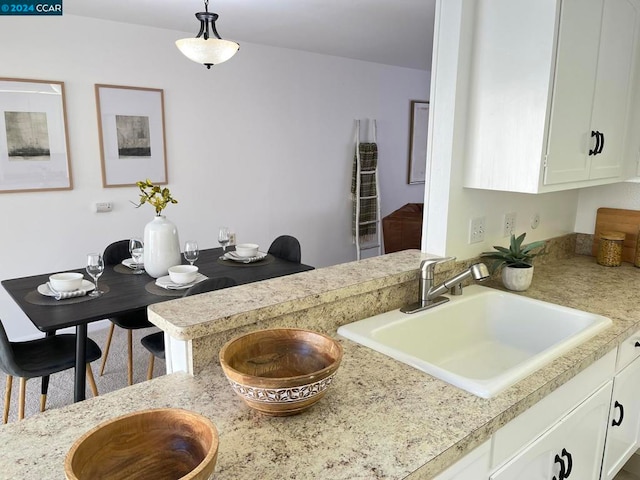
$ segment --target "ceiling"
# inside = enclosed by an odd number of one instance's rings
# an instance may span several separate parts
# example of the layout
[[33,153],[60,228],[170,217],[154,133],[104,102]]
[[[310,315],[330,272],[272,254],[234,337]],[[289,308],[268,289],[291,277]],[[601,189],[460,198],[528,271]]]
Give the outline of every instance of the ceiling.
[[[294,49],[415,69],[430,70],[434,20],[435,0],[211,0],[208,10],[221,16],[215,25],[223,39]],[[180,31],[195,37],[200,25],[193,14],[204,10],[204,0],[64,0],[64,13]]]

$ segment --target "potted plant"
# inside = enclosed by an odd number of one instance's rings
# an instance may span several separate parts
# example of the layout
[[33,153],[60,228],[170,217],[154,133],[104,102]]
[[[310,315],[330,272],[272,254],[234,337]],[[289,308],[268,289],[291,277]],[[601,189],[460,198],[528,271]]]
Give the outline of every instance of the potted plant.
[[146,203],[154,207],[156,216],[144,227],[144,267],[147,274],[155,278],[167,275],[169,267],[181,264],[180,243],[176,226],[161,213],[170,203],[175,204],[179,202],[172,197],[169,188],[155,185],[148,179],[148,180],[135,182],[140,190],[140,200],[138,204],[133,203],[138,208]]
[[481,257],[493,260],[489,266],[492,273],[497,271],[502,267],[502,280],[505,287],[510,290],[517,291],[524,291],[530,286],[533,275],[533,266],[532,262],[533,258],[544,253],[544,250],[539,250],[545,246],[545,241],[537,241],[523,246],[526,232],[517,237],[513,233],[510,238],[510,244],[508,248],[500,246],[494,246],[495,251],[481,253]]

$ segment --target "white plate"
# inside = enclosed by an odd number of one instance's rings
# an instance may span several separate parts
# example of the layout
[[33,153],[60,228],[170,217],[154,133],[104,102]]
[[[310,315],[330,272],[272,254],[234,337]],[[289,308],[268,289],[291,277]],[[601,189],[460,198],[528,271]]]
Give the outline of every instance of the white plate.
[[223,258],[225,259],[241,263],[251,263],[259,261],[267,257],[267,253],[259,252],[256,256],[250,257],[243,257],[239,255],[234,251],[224,253]]
[[143,262],[136,264],[133,259],[134,258],[126,258],[128,259],[124,259],[121,263],[125,266],[131,269],[135,269],[136,267],[137,264],[139,268],[144,266]]
[[162,288],[170,290],[180,290],[187,289],[199,282],[209,278],[204,275],[198,272],[194,281],[188,284],[177,284],[171,281],[170,276],[168,275],[160,277],[155,281],[156,285]]
[[[37,292],[45,296],[55,297],[57,295],[51,291],[47,283],[37,286]],[[95,289],[95,285],[91,282],[87,280],[83,279],[82,284],[80,289],[88,292]]]

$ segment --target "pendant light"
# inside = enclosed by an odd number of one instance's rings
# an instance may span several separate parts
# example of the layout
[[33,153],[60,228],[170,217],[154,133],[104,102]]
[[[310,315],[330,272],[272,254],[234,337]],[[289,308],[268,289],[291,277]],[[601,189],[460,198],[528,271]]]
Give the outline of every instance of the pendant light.
[[[239,48],[239,44],[235,42],[222,39],[216,29],[215,23],[219,16],[215,13],[209,13],[208,8],[209,0],[204,0],[205,12],[199,12],[195,14],[196,18],[200,21],[200,30],[195,38],[185,38],[176,41],[176,46],[186,57],[195,62],[203,64],[209,69],[214,65],[225,62],[235,55]],[[216,38],[211,38],[210,31],[213,35]]]

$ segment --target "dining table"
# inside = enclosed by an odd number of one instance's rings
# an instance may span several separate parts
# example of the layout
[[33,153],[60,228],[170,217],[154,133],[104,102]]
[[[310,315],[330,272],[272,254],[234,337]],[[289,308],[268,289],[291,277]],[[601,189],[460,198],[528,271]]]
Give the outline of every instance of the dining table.
[[[145,308],[149,305],[181,297],[186,289],[163,288],[156,283],[158,279],[153,278],[145,273],[136,275],[128,262],[114,265],[105,265],[104,271],[98,280],[98,288],[104,293],[97,297],[85,295],[58,300],[52,296],[44,294],[43,286],[47,284],[50,275],[56,272],[3,280],[1,284],[38,330],[53,336],[57,330],[69,327],[75,327],[76,335],[76,352],[74,382],[74,402],[85,400],[86,375],[86,351],[88,324]],[[220,248],[203,249],[195,263],[199,268],[198,273],[206,277],[230,277],[239,285],[302,272],[315,268],[305,264],[288,261],[263,252],[262,259],[248,263],[234,260]],[[82,268],[68,271],[81,272],[87,276]],[[226,249],[227,253],[235,250],[232,246]],[[172,287],[164,282],[158,282],[167,287]]]

